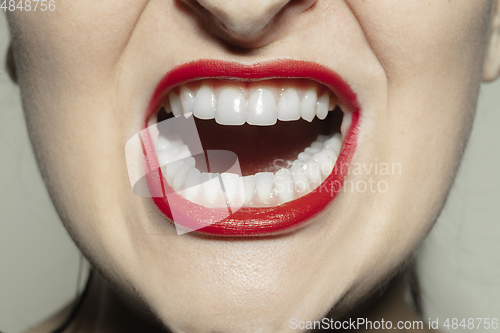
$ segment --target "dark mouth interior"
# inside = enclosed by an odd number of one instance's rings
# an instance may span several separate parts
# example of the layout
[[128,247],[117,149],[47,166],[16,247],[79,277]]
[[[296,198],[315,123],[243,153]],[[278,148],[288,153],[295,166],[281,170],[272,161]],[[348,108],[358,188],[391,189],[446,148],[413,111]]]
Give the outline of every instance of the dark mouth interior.
[[[340,132],[340,127],[342,120],[342,111],[337,107],[334,111],[330,111],[327,117],[323,121],[316,118],[310,123],[302,119],[295,121],[279,121],[273,126],[254,126],[246,124],[238,126],[219,125],[214,119],[208,120],[202,120],[194,118],[202,145],[204,150],[226,150],[234,152],[238,157],[243,176],[250,175],[260,172],[275,172],[297,159],[298,154],[311,145],[319,135],[332,135]],[[168,113],[162,108],[158,114],[158,122],[171,118],[174,114]]]

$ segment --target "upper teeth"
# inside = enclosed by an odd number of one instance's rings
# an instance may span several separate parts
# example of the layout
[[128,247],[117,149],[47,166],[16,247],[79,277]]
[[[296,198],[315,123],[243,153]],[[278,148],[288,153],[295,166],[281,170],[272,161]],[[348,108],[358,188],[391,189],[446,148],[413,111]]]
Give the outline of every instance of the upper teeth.
[[269,126],[275,124],[277,120],[286,121],[293,121],[302,118],[310,122],[316,117],[323,120],[327,115],[329,110],[333,110],[337,103],[335,96],[321,85],[312,83],[299,85],[291,80],[278,85],[271,80],[251,83],[226,83],[222,85],[218,81],[210,80],[202,80],[195,83],[181,85],[179,88],[171,91],[168,100],[164,105],[167,111],[171,110],[175,116],[192,113],[199,119],[214,119],[218,123],[224,125],[242,125],[246,122],[251,125]]

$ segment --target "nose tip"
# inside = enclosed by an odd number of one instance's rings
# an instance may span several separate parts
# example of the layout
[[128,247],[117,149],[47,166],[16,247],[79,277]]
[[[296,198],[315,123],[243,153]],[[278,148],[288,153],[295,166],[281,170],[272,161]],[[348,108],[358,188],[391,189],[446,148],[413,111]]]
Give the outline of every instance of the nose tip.
[[229,0],[197,0],[200,4],[213,15],[216,24],[233,38],[244,40],[251,40],[257,38],[262,31],[268,26],[275,17],[286,5],[291,0],[253,0],[249,1]]
[[269,31],[276,32],[281,24],[277,21],[283,22],[280,17],[293,15],[311,6],[316,0],[196,0],[182,0],[196,11],[201,18],[206,29],[216,36],[239,46],[254,46],[257,44],[261,45],[266,42],[261,37]]

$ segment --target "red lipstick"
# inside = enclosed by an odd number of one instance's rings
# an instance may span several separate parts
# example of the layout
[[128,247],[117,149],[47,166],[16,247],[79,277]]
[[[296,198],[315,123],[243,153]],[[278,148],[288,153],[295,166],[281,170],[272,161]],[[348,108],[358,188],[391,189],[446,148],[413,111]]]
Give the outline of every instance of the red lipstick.
[[143,142],[150,170],[145,177],[152,193],[164,193],[163,197],[154,197],[153,201],[171,222],[172,218],[172,209],[183,212],[183,220],[176,223],[202,234],[232,237],[247,237],[277,234],[290,231],[305,225],[306,221],[321,211],[336,197],[342,186],[356,148],[360,108],[356,95],[349,86],[337,73],[326,67],[312,62],[284,59],[247,65],[238,63],[216,60],[198,60],[174,68],[160,81],[153,95],[147,111],[147,119],[157,111],[170,90],[179,85],[189,81],[211,78],[231,80],[250,81],[278,78],[303,78],[319,82],[331,89],[341,103],[352,115],[352,123],[333,171],[321,185],[309,194],[279,206],[263,208],[245,207],[221,220],[222,209],[207,208],[188,201],[176,193],[168,197],[164,194],[174,192],[162,175],[149,134],[143,135]]

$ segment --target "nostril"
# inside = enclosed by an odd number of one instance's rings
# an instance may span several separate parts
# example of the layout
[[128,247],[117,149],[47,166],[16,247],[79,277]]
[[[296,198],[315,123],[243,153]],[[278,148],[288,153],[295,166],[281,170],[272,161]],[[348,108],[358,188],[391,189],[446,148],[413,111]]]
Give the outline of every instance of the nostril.
[[212,20],[212,24],[216,24],[220,30],[224,31],[225,34],[229,35],[232,39],[246,41],[258,38],[261,33],[273,22],[275,18],[286,6],[291,0],[262,0],[240,1],[214,0],[197,0],[198,4],[206,10],[210,15]]

